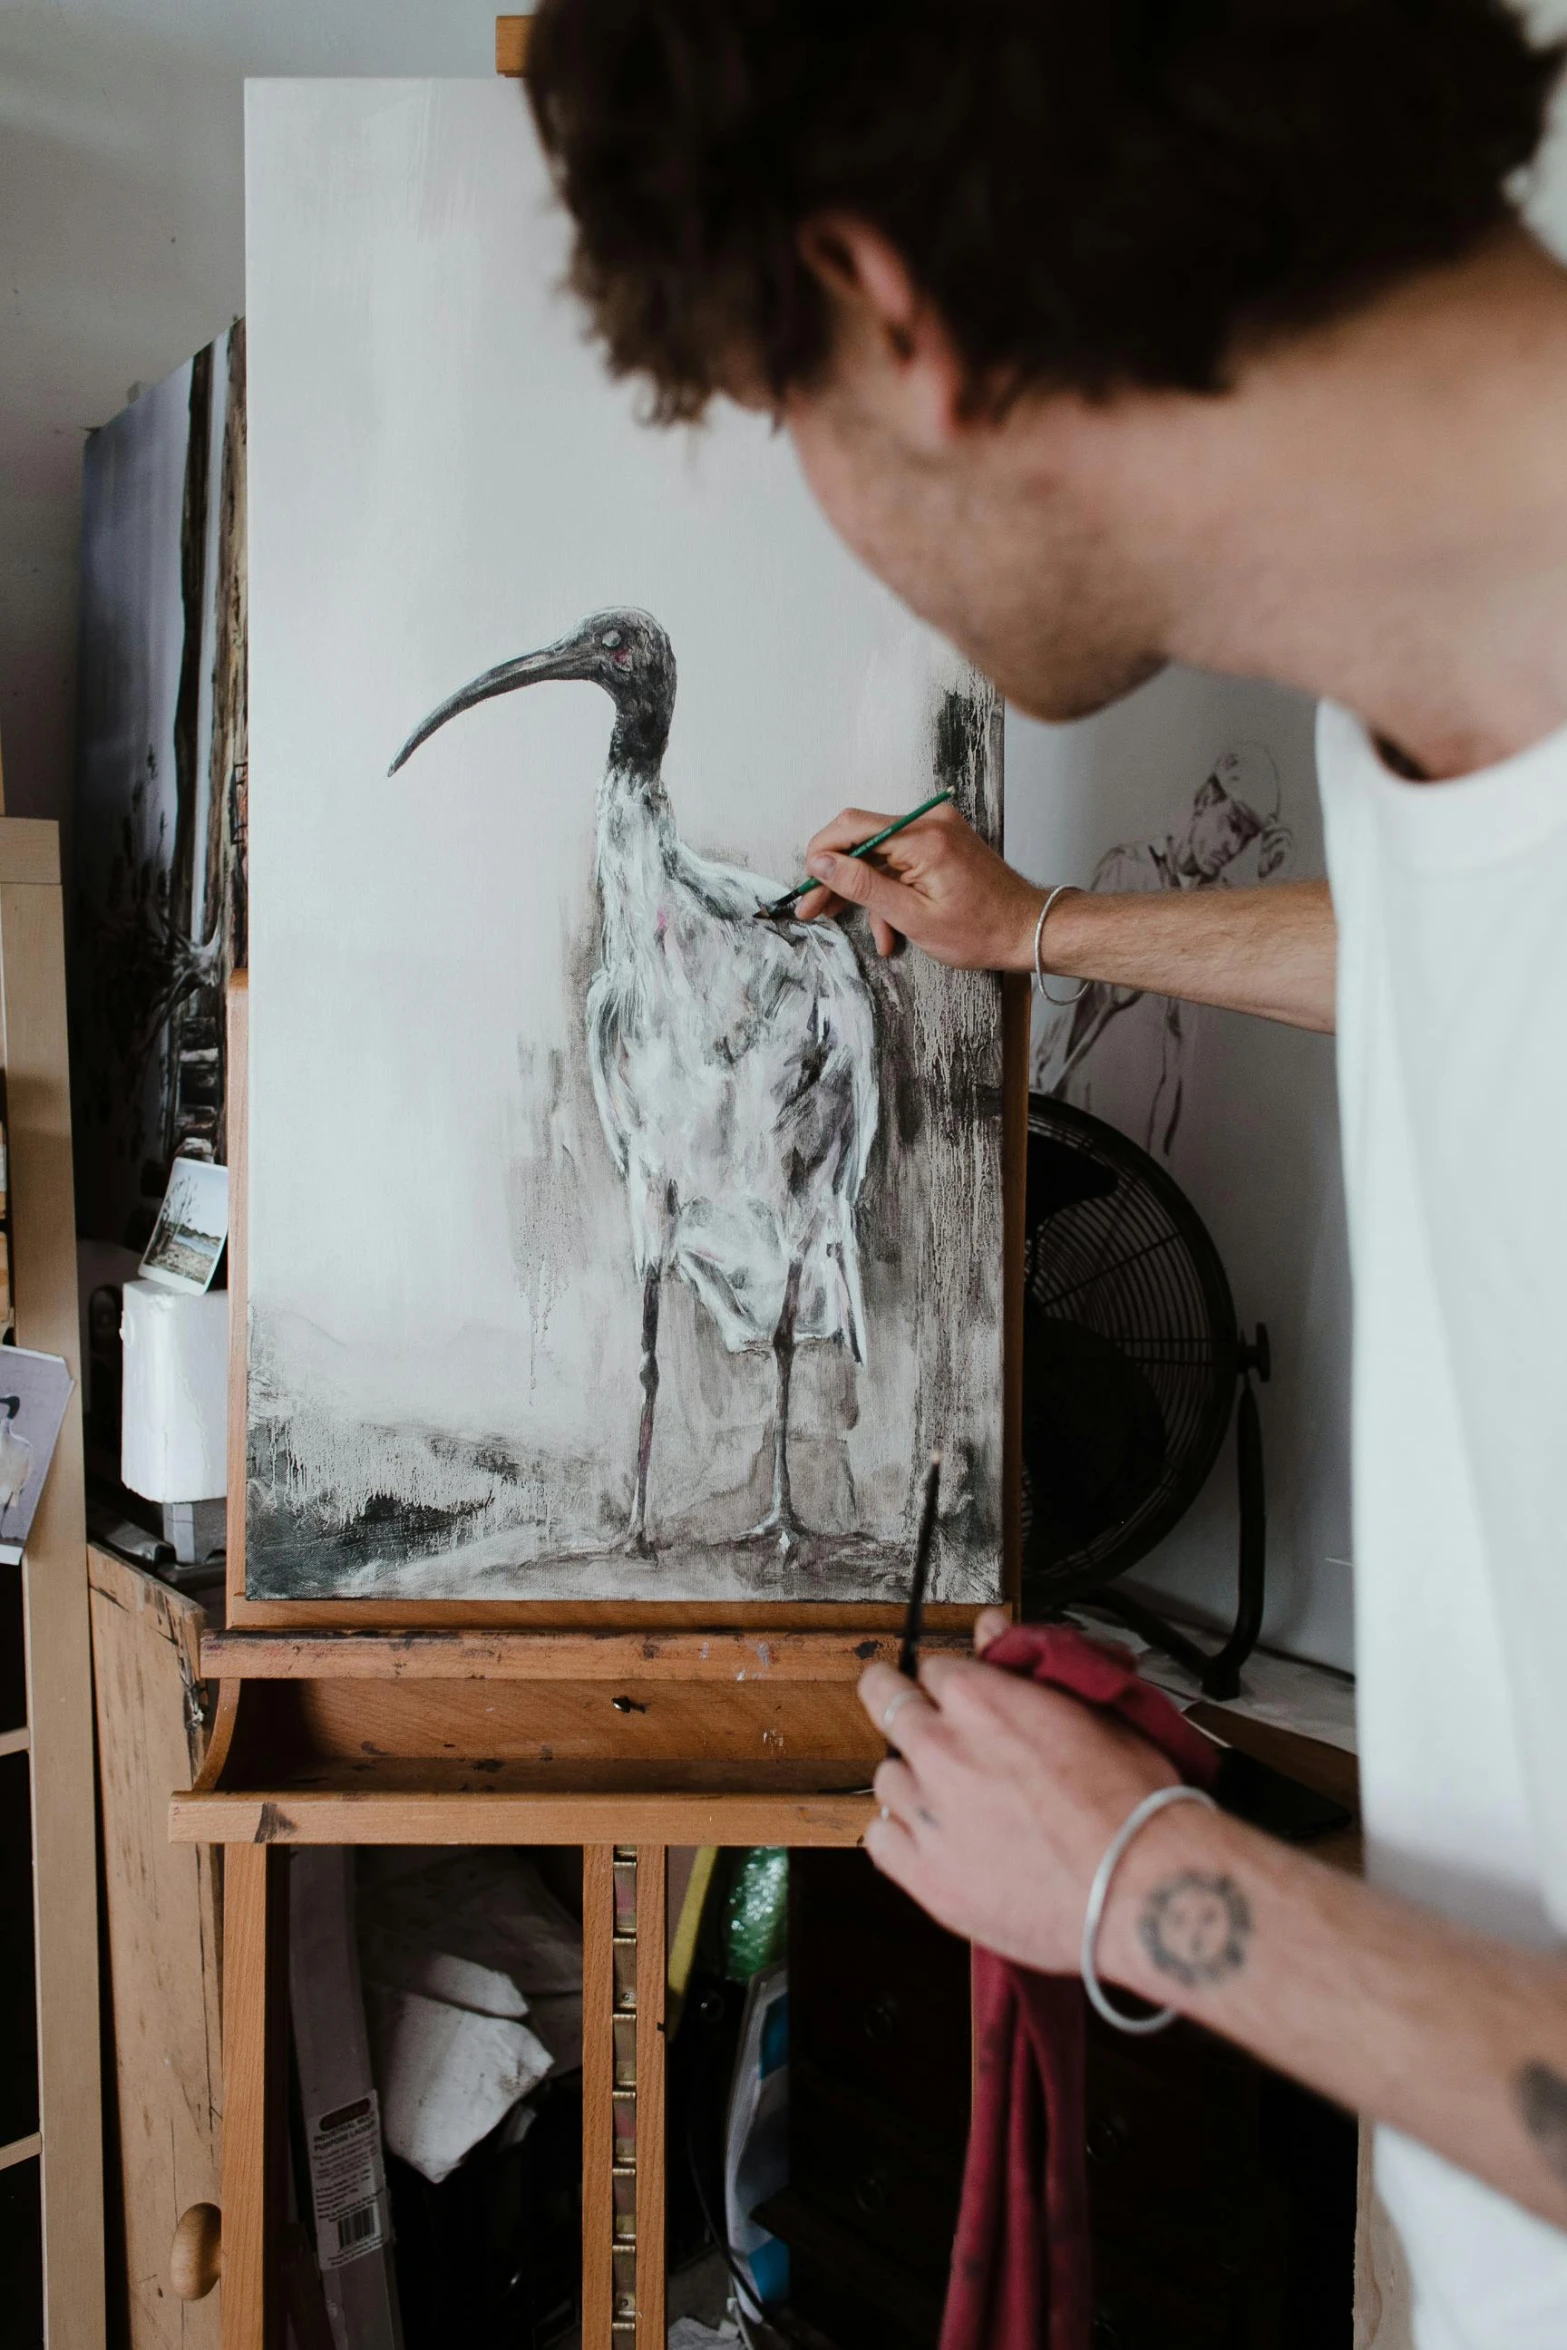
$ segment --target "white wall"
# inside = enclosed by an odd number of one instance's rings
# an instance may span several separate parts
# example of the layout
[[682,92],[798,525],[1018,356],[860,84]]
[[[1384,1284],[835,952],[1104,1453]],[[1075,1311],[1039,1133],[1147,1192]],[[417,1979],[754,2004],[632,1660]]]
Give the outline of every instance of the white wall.
[[159,381],[243,310],[242,80],[249,74],[485,74],[493,69],[494,4],[478,0],[9,0],[0,10],[0,731],[10,812],[66,816],[71,792],[78,509],[83,435],[121,409],[133,385]]
[[[1260,1394],[1268,1510],[1268,1639],[1295,1652],[1347,1667],[1352,1656],[1347,1387],[1349,1300],[1332,1039],[1239,1015],[1186,1008],[1184,1107],[1167,1166],[1208,1227],[1226,1269],[1242,1329],[1266,1324],[1273,1358],[1272,1380]],[[1226,750],[1245,743],[1267,747],[1280,779],[1279,811],[1292,835],[1287,878],[1318,878],[1324,870],[1313,752],[1314,704],[1275,687],[1171,669],[1097,719],[1049,728],[1012,715],[1007,734],[1007,856],[1039,882],[1089,881],[1101,852],[1121,841],[1159,844],[1181,829],[1194,792]],[[1234,1611],[1237,1511],[1232,1437],[1197,1502],[1136,1575],[1140,1586],[1175,1593],[1218,1622]],[[1145,1004],[1141,1036],[1113,1022],[1067,1092],[1139,1140],[1161,1057]],[[1243,885],[1255,879],[1255,855],[1243,855],[1225,879]]]

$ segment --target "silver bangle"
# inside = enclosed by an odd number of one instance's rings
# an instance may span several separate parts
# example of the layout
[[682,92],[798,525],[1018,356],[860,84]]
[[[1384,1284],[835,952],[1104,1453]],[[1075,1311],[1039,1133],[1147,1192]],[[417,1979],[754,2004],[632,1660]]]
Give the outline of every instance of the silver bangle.
[[1082,1934],[1080,1968],[1087,1996],[1100,2017],[1127,2034],[1146,2035],[1160,2031],[1178,2019],[1179,2010],[1167,2007],[1143,2018],[1126,2015],[1111,2003],[1098,1977],[1095,1954],[1103,1913],[1113,1876],[1131,1841],[1158,1812],[1178,1801],[1193,1801],[1215,1810],[1214,1800],[1201,1789],[1181,1782],[1156,1790],[1136,1805],[1104,1854],[1090,1887]]
[[1035,926],[1033,947],[1034,983],[1043,1001],[1060,1009],[1076,1003],[1086,991],[1091,982],[1085,978],[1079,981],[1075,993],[1068,997],[1052,996],[1046,987],[1042,958],[1042,942],[1045,923],[1057,899],[1064,894],[1082,894],[1078,885],[1063,884],[1053,887],[1046,897]]

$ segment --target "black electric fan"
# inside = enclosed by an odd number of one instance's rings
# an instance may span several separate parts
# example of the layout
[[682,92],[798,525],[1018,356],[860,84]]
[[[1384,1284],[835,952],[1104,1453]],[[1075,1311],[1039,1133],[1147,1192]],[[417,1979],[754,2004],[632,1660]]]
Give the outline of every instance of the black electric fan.
[[[1023,1361],[1023,1580],[1026,1613],[1050,1616],[1087,1597],[1198,1674],[1206,1696],[1223,1699],[1238,1694],[1239,1668],[1259,1638],[1264,1596],[1265,1506],[1260,1424],[1251,1375],[1269,1379],[1266,1328],[1242,1338],[1222,1262],[1198,1214],[1165,1170],[1118,1131],[1078,1108],[1036,1093],[1029,1107]],[[1106,1588],[1168,1534],[1203,1488],[1235,1408],[1239,1525],[1237,1605],[1233,1631],[1212,1655],[1142,1603]]]

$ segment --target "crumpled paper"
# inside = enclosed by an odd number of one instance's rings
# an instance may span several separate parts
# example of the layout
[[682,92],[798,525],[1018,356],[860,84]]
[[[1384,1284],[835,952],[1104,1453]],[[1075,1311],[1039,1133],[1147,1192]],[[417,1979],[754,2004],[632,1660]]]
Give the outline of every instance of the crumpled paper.
[[406,1991],[388,1990],[374,1984],[367,1986],[366,2003],[381,2090],[382,2127],[386,2146],[437,2184],[543,2080],[553,2063],[549,2052],[524,2023],[511,2018],[489,2016]]
[[504,2143],[518,2143],[532,2117],[524,2101],[550,2072],[574,2070],[581,2062],[581,1930],[523,1854],[505,1848],[466,1850],[431,1848],[362,1853],[358,1903],[361,1961],[386,2145],[436,2184],[505,2121]]

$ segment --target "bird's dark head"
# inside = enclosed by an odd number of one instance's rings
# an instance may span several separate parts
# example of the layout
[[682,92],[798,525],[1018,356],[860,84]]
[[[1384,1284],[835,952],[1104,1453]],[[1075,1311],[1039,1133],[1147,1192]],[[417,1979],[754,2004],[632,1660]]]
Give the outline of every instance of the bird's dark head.
[[617,709],[610,763],[629,769],[656,772],[667,743],[676,690],[676,666],[670,640],[658,621],[645,611],[629,608],[597,612],[553,645],[501,664],[479,676],[432,711],[404,744],[388,772],[395,773],[424,741],[449,719],[487,699],[526,686],[551,680],[595,683],[610,695]]

